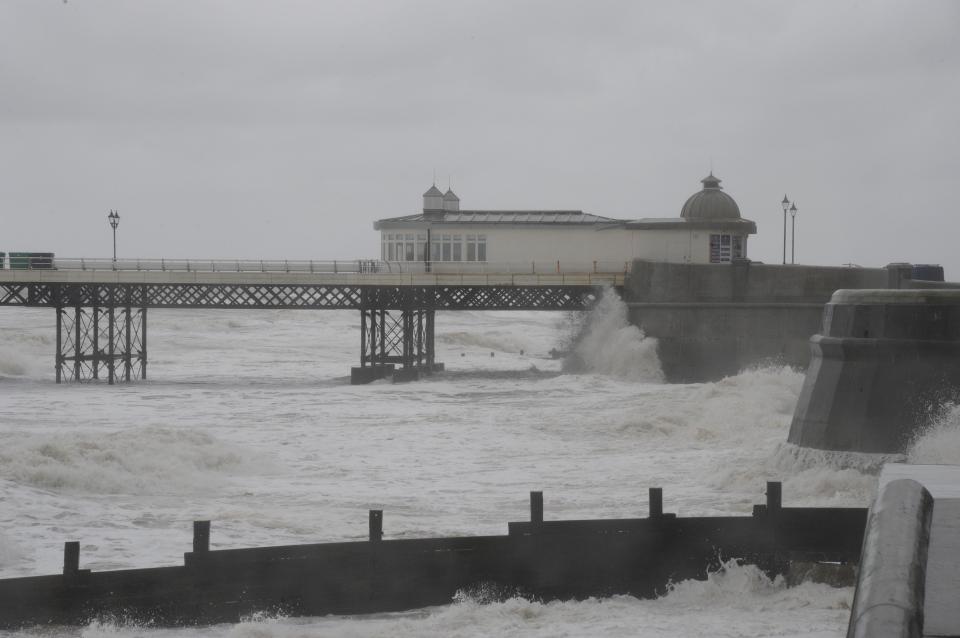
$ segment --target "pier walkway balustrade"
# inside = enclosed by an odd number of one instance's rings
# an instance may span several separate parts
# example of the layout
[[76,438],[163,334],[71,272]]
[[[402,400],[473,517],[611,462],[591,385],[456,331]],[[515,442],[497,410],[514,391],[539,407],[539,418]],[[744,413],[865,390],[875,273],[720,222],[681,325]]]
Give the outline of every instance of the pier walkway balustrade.
[[606,286],[621,290],[629,263],[594,262],[585,263],[551,262],[501,263],[479,262],[387,262],[376,260],[319,261],[315,260],[103,259],[55,259],[45,268],[0,269],[0,306],[49,307],[56,311],[56,381],[106,378],[109,383],[147,377],[147,310],[153,308],[360,310],[361,316],[360,366],[352,369],[352,383],[364,383],[396,373],[395,379],[414,379],[443,367],[434,358],[434,322],[436,310],[583,310],[591,307]]

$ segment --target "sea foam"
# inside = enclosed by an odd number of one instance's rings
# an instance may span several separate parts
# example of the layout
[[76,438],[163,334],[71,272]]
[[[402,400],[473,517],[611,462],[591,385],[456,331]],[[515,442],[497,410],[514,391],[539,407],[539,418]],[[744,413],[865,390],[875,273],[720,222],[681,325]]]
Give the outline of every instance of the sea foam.
[[208,490],[231,473],[240,472],[252,465],[249,455],[202,432],[159,427],[131,428],[118,431],[85,431],[63,432],[53,436],[41,434],[26,435],[8,439],[0,452],[0,477],[37,488],[67,493],[84,492],[98,494],[161,494]]

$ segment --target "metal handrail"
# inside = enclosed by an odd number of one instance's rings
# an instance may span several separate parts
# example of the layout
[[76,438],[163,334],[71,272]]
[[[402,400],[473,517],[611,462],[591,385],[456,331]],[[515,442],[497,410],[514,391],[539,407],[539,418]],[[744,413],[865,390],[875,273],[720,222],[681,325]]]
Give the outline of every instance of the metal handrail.
[[627,274],[630,262],[596,260],[582,261],[466,262],[419,262],[368,260],[254,260],[232,259],[217,260],[203,259],[143,259],[54,258],[53,269],[64,270],[150,271],[203,273],[238,272],[326,274],[339,275],[386,274],[468,275],[473,274],[534,275]]

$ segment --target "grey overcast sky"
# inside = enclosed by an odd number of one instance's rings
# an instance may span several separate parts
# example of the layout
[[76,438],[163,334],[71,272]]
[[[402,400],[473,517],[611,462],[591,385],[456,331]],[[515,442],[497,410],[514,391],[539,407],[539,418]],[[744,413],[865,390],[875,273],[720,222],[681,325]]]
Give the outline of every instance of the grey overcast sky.
[[119,210],[118,252],[121,257],[299,258],[334,259],[378,256],[374,219],[417,212],[435,170],[441,188],[450,179],[465,208],[564,208],[623,218],[674,216],[712,166],[747,218],[759,224],[749,256],[769,263],[781,261],[783,194],[797,202],[797,261],[822,264],[943,263],[948,277],[960,281],[960,2],[870,0],[653,2],[278,0],[3,0],[0,11],[0,251],[54,251],[61,256],[110,256],[109,208]]

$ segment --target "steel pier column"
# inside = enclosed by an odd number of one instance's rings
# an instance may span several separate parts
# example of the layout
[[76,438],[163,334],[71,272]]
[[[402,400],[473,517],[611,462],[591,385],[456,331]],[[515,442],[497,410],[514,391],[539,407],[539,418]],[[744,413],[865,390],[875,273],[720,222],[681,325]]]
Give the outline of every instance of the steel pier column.
[[113,301],[113,294],[111,290],[111,305],[108,317],[108,339],[109,343],[108,348],[108,383],[112,386],[115,382],[115,345],[116,341],[115,336],[115,307],[112,305]]
[[74,373],[73,377],[75,381],[81,381],[81,358],[82,346],[81,335],[82,309],[79,304],[74,307],[74,330],[75,334],[74,349]]
[[[140,341],[141,347],[140,351],[141,373],[141,378],[146,380],[147,376],[147,309],[145,305],[141,309],[141,326]],[[145,304],[145,298],[141,301]]]
[[129,305],[124,308],[125,322],[125,346],[123,354],[125,373],[125,380],[129,382],[131,378],[132,365],[131,338],[132,323],[131,319],[131,308]]
[[56,308],[56,344],[55,365],[56,383],[62,383],[62,368],[64,363],[63,350],[62,327],[63,316],[64,310],[59,304]]
[[360,367],[366,367],[367,359],[367,312],[365,309],[361,309],[360,352]]
[[[92,360],[92,379],[98,379],[99,368],[101,359],[99,345],[99,326],[100,310],[99,306],[94,305],[92,312],[93,329]],[[93,297],[97,297],[96,287]],[[112,311],[108,307],[108,312]]]
[[426,333],[425,337],[426,343],[426,362],[431,372],[432,372],[435,364],[435,345],[434,347],[435,337],[434,329],[435,321],[435,310],[426,310]]

